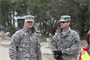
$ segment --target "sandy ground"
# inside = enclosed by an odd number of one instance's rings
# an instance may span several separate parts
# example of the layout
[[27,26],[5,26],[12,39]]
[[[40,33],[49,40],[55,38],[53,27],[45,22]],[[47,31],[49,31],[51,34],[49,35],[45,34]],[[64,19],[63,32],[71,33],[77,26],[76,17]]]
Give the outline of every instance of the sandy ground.
[[[8,52],[9,47],[8,49],[10,42],[10,37],[9,37],[5,39],[2,39],[0,36],[0,60],[10,60]],[[55,60],[52,55],[51,44],[50,46],[50,41],[46,42],[41,42],[41,48],[42,56],[42,60]],[[88,44],[84,41],[86,40],[82,40],[81,42],[81,46],[80,44],[81,48],[86,46]]]

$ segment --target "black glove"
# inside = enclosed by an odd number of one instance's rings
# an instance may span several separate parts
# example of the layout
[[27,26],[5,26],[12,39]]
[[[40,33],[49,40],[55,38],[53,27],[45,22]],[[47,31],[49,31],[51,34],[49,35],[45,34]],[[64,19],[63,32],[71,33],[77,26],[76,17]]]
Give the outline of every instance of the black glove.
[[60,55],[58,55],[56,59],[57,60],[63,60],[62,56]]
[[54,53],[54,58],[58,60],[58,59],[63,60],[61,56],[62,55],[61,51],[53,51]]
[[62,55],[61,51],[53,51],[54,53],[54,55]]
[[54,55],[54,58],[57,59],[57,57],[60,55]]

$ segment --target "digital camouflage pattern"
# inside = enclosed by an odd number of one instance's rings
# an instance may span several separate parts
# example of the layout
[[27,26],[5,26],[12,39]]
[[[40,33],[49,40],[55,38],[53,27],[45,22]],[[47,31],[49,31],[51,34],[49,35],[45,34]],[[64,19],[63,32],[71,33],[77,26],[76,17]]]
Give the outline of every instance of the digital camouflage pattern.
[[57,33],[57,35],[55,35],[55,41],[53,38],[51,42],[52,47],[52,51],[61,51],[62,52],[62,56],[63,60],[77,60],[77,58],[78,52],[80,48],[79,49],[80,45],[80,40],[79,36],[77,32],[73,30],[69,27],[69,29],[65,32],[63,33],[60,29]]
[[34,26],[31,30],[29,28],[24,25],[24,28],[18,31],[14,34],[13,35],[11,39],[11,42],[9,46],[9,53],[11,60],[42,60],[41,55],[41,53],[40,46],[41,48],[39,38],[37,36],[35,32]]

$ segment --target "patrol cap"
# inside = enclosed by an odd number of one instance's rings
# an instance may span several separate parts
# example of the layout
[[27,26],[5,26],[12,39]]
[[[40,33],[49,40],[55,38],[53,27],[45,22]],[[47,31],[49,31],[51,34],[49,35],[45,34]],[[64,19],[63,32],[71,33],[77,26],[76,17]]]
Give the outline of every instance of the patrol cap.
[[71,21],[71,17],[68,15],[62,15],[60,20],[58,21],[63,22]]
[[34,18],[36,18],[32,15],[26,15],[25,18],[26,23],[27,21],[31,21],[34,22]]

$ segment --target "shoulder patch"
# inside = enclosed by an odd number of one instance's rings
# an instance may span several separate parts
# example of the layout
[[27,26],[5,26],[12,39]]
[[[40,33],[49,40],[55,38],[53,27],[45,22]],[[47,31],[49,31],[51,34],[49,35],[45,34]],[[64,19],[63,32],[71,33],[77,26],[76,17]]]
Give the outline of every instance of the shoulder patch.
[[55,40],[55,36],[53,36],[53,40]]

